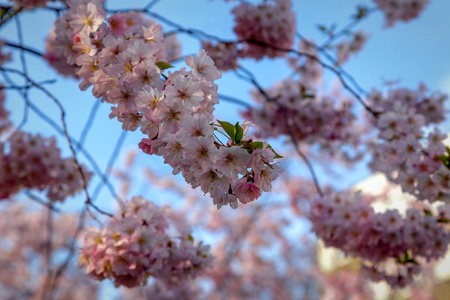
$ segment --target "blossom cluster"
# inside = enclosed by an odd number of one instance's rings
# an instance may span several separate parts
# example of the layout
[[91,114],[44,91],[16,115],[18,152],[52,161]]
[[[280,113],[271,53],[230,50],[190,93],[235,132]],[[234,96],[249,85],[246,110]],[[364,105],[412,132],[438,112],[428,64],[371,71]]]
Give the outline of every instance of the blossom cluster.
[[302,56],[289,57],[288,60],[289,65],[293,70],[297,74],[301,77],[301,82],[309,89],[313,89],[312,88],[322,82],[323,69],[319,62],[312,57],[318,57],[317,48],[316,44],[313,41],[305,39],[301,39],[298,46],[299,52],[306,54]]
[[373,0],[378,6],[381,11],[385,14],[386,22],[386,26],[389,27],[394,25],[394,23],[400,20],[407,21],[418,17],[421,12],[426,6],[429,2],[429,0]]
[[[0,199],[6,199],[24,188],[31,189],[36,189],[47,192],[47,197],[52,201],[64,201],[66,197],[71,196],[83,189],[83,179],[80,173],[78,165],[70,158],[62,158],[59,148],[57,147],[55,138],[44,138],[39,135],[34,135],[20,131],[15,131],[6,142],[0,142]],[[82,164],[81,168],[86,181],[90,180],[91,173],[89,173]]]
[[92,227],[87,228],[84,235],[84,245],[80,250],[78,261],[79,267],[85,268],[88,275],[97,280],[111,278],[116,286],[133,287],[146,284],[150,276],[164,281],[173,282],[196,277],[211,265],[212,257],[209,252],[209,246],[203,245],[202,242],[196,244],[188,229],[184,228],[179,237],[171,238],[168,233],[169,222],[163,210],[142,197],[133,197],[130,201],[126,202],[121,213],[111,218],[103,229]]
[[[251,137],[244,137],[245,128],[237,124],[227,129],[228,123],[213,124],[214,105],[218,103],[217,85],[213,82],[222,76],[210,58],[203,49],[194,57],[188,57],[184,60],[191,70],[184,68],[164,75],[163,70],[171,67],[167,62],[165,44],[161,26],[145,19],[135,12],[117,13],[110,16],[107,20],[108,24],[104,23],[105,14],[99,3],[92,2],[69,7],[67,12],[57,20],[55,28],[55,47],[57,57],[65,57],[68,65],[78,65],[77,75],[83,80],[79,87],[83,90],[93,84],[93,95],[113,105],[110,117],[120,121],[124,130],[135,130],[139,128],[149,138],[144,138],[138,146],[146,153],[164,156],[164,162],[172,166],[174,174],[181,173],[193,188],[200,187],[205,194],[210,194],[218,207],[229,204],[236,209],[238,201],[245,203],[256,200],[265,191],[270,191],[271,183],[282,169],[273,163],[277,156],[267,143],[251,141]],[[221,129],[227,131],[229,140],[225,144],[214,138],[214,132]]]
[[292,10],[292,4],[290,0],[273,0],[262,3],[257,6],[244,2],[232,10],[235,17],[235,24],[234,31],[237,35],[239,40],[243,42],[243,49],[239,52],[240,57],[250,57],[259,60],[266,56],[273,58],[283,56],[287,53],[274,48],[289,50],[293,44],[296,27],[295,13]]
[[202,47],[208,54],[213,60],[217,69],[224,71],[233,70],[238,68],[238,64],[237,60],[241,52],[238,48],[236,43],[232,43],[218,42],[216,45],[211,42],[207,41],[202,41]]
[[373,125],[379,129],[378,140],[370,146],[373,156],[370,166],[372,170],[382,172],[392,181],[402,186],[403,191],[411,194],[422,200],[434,201],[447,199],[450,195],[450,169],[442,162],[442,157],[446,152],[446,148],[442,141],[447,137],[437,129],[426,134],[424,132],[424,126],[438,123],[444,120],[444,102],[448,96],[438,93],[429,93],[425,86],[421,85],[417,91],[401,88],[391,89],[386,96],[377,91],[373,91],[369,98],[369,103],[374,110],[380,113],[378,119],[372,119]]
[[[36,209],[30,209],[30,205],[14,201],[2,206],[0,210],[0,232],[2,239],[0,246],[0,263],[2,271],[0,275],[1,299],[41,299],[44,292],[48,292],[48,285],[46,268],[58,268],[56,260],[49,259],[55,252],[59,255],[67,255],[70,251],[71,244],[78,225],[76,214],[54,214],[51,221],[52,225],[51,233],[45,228],[48,222],[48,211],[42,208]],[[53,299],[73,299],[77,300],[92,299],[97,298],[97,285],[87,276],[71,265],[69,265],[65,272],[59,279],[58,289],[53,291]]]
[[254,100],[262,104],[261,108],[249,108],[243,114],[244,118],[252,119],[258,129],[256,135],[262,137],[276,137],[282,135],[292,136],[298,141],[310,144],[316,144],[320,146],[321,150],[332,155],[337,154],[343,144],[358,145],[361,131],[356,124],[351,102],[343,96],[339,95],[341,102],[335,100],[337,95],[320,94],[313,88],[308,88],[303,80],[293,80],[289,78],[276,84],[271,88],[266,90],[266,96],[257,91],[251,92]]
[[[345,161],[359,159],[362,154],[358,152],[362,134],[366,131],[365,127],[358,125],[353,112],[354,108],[349,98],[336,89],[329,93],[321,91],[323,70],[319,62],[313,58],[318,56],[316,45],[310,40],[302,39],[299,44],[299,51],[306,55],[299,57],[290,57],[288,61],[296,76],[277,83],[273,87],[266,89],[264,95],[258,91],[252,91],[252,98],[263,105],[259,108],[250,108],[243,112],[243,116],[252,120],[256,125],[258,129],[255,135],[262,138],[269,137],[277,137],[281,135],[291,136],[300,142],[319,146],[322,153],[326,153],[333,157],[338,155]],[[351,152],[346,152],[342,146],[349,144],[352,148]]]
[[337,60],[338,64],[342,64],[348,60],[351,56],[356,54],[363,49],[366,42],[369,37],[369,34],[367,34],[362,31],[357,32],[352,34],[351,40],[344,40],[335,46],[337,54]]
[[332,272],[326,273],[318,277],[323,287],[322,292],[321,299],[324,300],[366,299],[373,299],[373,293],[364,277],[359,274],[361,273],[348,269],[344,269]]
[[[371,271],[371,278],[375,280],[385,280],[393,286],[404,286],[413,280],[413,276],[420,272],[420,266],[417,261],[419,257],[429,260],[442,258],[446,253],[450,239],[450,235],[443,225],[450,221],[450,205],[443,205],[438,208],[438,212],[434,217],[430,211],[424,211],[414,208],[409,208],[406,212],[406,217],[402,217],[397,210],[388,210],[383,213],[376,213],[370,205],[363,201],[361,194],[344,192],[334,194],[314,200],[311,204],[310,218],[312,222],[314,232],[324,241],[326,246],[339,248],[349,255],[359,257],[372,263]],[[377,265],[387,262],[393,259],[402,269],[401,273],[393,275],[377,269]]]

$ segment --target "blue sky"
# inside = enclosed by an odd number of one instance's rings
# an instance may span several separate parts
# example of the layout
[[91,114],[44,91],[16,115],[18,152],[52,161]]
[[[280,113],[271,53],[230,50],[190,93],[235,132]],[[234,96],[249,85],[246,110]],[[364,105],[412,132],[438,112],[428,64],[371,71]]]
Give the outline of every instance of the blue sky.
[[[383,80],[394,80],[401,79],[402,85],[415,89],[422,80],[433,90],[450,91],[450,20],[447,15],[450,10],[450,1],[432,1],[419,18],[407,23],[399,22],[391,28],[384,28],[384,16],[378,11],[356,27],[372,34],[364,49],[346,64],[345,69],[354,76],[367,91],[374,87],[381,87]],[[232,28],[233,17],[230,11],[238,2],[225,2],[221,0],[198,0],[184,1],[166,0],[158,3],[154,8],[155,12],[185,27],[200,29],[208,33],[228,39],[234,39]],[[70,134],[78,139],[95,100],[89,91],[80,92],[74,80],[61,78],[43,62],[38,58],[27,55],[26,59],[31,76],[36,81],[57,79],[57,83],[46,87],[62,101],[67,113]],[[294,0],[294,9],[297,15],[297,29],[301,34],[318,42],[323,41],[324,37],[317,29],[318,24],[329,25],[336,23],[339,29],[350,21],[349,17],[355,12],[357,3],[373,6],[372,1],[334,0]],[[108,118],[109,110],[108,105],[101,105],[94,123],[84,145],[95,158],[103,171],[122,131],[118,122]],[[43,52],[45,39],[55,19],[55,13],[50,11],[37,10],[23,13],[20,18],[23,28],[25,44]],[[267,87],[287,76],[290,71],[286,64],[281,60],[255,62],[250,60],[241,62],[247,69],[251,69],[262,84]],[[237,80],[235,76],[227,73],[218,82],[219,92],[251,102],[248,91],[251,87],[248,83]],[[30,96],[32,102],[43,109],[56,120],[59,121],[59,113],[52,101],[39,92],[32,90]],[[13,120],[17,125],[22,117],[24,102],[16,93],[7,92],[7,107],[10,111]],[[24,130],[53,136],[56,132],[32,112]],[[221,103],[217,107],[217,117],[232,122],[242,120],[237,112],[240,108],[233,104]],[[345,175],[337,181],[333,177],[324,180],[343,187],[359,181],[368,174],[363,167],[349,176]],[[179,35],[183,48],[183,54],[197,53],[200,45],[198,41],[187,35]],[[143,7],[147,1],[107,1],[108,8],[118,9]],[[167,175],[171,169],[164,165],[161,158],[145,156],[139,160],[142,165],[149,164]],[[16,23],[12,21],[0,29],[0,37],[17,43]],[[139,132],[127,133],[123,149],[135,148],[142,136]],[[110,206],[110,195],[104,189],[100,199],[106,209]],[[63,137],[58,137],[59,144],[65,155],[69,157],[69,152]],[[20,69],[18,53],[14,52],[15,62],[8,65]],[[337,79],[328,74],[329,85]],[[162,23],[166,32],[172,29]],[[279,152],[283,152],[281,143],[274,142],[281,147]],[[443,129],[448,131],[449,127],[447,123]],[[319,175],[326,173],[319,170]]]

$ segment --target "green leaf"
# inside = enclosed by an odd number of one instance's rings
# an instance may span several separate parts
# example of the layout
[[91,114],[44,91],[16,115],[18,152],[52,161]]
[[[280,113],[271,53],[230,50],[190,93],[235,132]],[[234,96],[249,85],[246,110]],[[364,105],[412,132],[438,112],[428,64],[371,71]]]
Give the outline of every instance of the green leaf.
[[369,11],[370,10],[366,7],[361,5],[357,7],[357,12],[354,16],[355,19],[359,20],[367,16],[367,15]]
[[157,66],[162,70],[169,69],[167,68],[171,68],[174,67],[170,64],[166,62],[160,61],[161,62],[157,62],[156,65]]
[[259,141],[256,141],[251,144],[256,148],[263,149],[264,145],[264,143]]
[[329,31],[326,26],[321,24],[318,24],[316,25],[319,31],[323,33],[328,35],[329,33]]
[[235,138],[235,142],[238,143],[242,140],[243,136],[244,132],[243,134],[243,129],[239,124],[239,123],[238,121],[235,125],[236,133]]
[[233,142],[234,140],[235,142],[236,131],[236,127],[232,125],[232,124],[228,122],[222,121],[217,120],[222,127],[229,136]]
[[268,148],[270,148],[272,150],[275,155],[275,159],[279,158],[283,158],[284,156],[279,155],[271,146],[269,143]]
[[423,211],[425,215],[433,216],[432,215],[432,214],[430,210],[424,209]]
[[437,157],[440,161],[444,162],[444,163],[448,161],[448,157],[443,155],[438,155]]
[[406,260],[405,263],[411,263],[417,265],[418,265],[418,262],[413,258]]

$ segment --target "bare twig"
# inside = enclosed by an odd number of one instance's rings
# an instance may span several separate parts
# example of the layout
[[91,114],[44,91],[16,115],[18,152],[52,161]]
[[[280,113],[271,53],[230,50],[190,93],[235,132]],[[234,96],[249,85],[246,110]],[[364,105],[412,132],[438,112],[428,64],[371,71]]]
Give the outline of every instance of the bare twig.
[[[103,175],[105,176],[109,176],[111,172],[115,162],[119,156],[120,151],[122,147],[127,136],[127,131],[122,131],[120,136],[116,143],[115,147],[108,161],[107,166]],[[96,187],[93,193],[92,200],[96,199],[104,185],[104,183],[100,182]],[[123,209],[123,201],[119,200],[118,202],[121,206]]]
[[57,288],[58,282],[60,277],[62,276],[69,265],[75,253],[76,240],[84,227],[84,225],[86,218],[86,211],[87,205],[85,205],[80,213],[77,229],[76,230],[69,246],[68,253],[65,259],[58,268],[55,272],[53,277],[49,284],[49,289],[48,287],[49,292],[48,299],[52,300],[52,294]]
[[94,121],[97,113],[100,106],[101,101],[95,101],[95,102],[92,108],[89,116],[82,131],[79,141],[77,145],[77,149],[80,150],[86,139],[90,129],[91,128]]
[[24,51],[32,54],[39,57],[43,57],[43,54],[39,52],[39,51],[27,46],[21,45],[20,44],[18,45],[14,43],[10,42],[6,42],[5,45],[14,48],[19,49],[22,51]]
[[347,34],[363,20],[365,19],[377,10],[377,7],[371,7],[373,8],[368,8],[364,17],[360,18],[354,18],[354,20],[337,32],[331,35],[331,36],[319,47],[324,49],[326,48],[334,42],[334,41]]
[[236,71],[237,76],[239,76],[243,79],[248,81],[253,84],[264,97],[268,102],[275,102],[280,109],[285,115],[284,121],[286,122],[285,124],[292,143],[296,151],[307,167],[310,173],[317,191],[320,196],[323,196],[323,193],[320,187],[317,176],[313,167],[306,155],[302,152],[292,130],[292,128],[288,122],[289,118],[286,114],[286,109],[282,105],[277,102],[277,99],[271,98],[267,93],[257,81],[255,77],[250,71],[240,67],[239,71],[240,70],[244,72],[248,76],[246,77],[240,74]]
[[[77,166],[79,172],[83,183],[83,189],[85,194],[86,200],[86,204],[91,206],[95,209],[100,213],[110,216],[113,215],[106,213],[98,208],[98,207],[92,204],[87,187],[87,180],[81,165],[78,161],[74,146],[71,139],[69,135],[65,117],[65,111],[62,105],[58,99],[51,93],[45,88],[39,85],[35,82],[26,74],[20,71],[13,69],[1,67],[0,70],[17,74],[22,76],[33,86],[41,91],[55,103],[58,107],[60,111],[61,115],[62,130],[67,141],[74,161]],[[87,206],[88,212],[92,218],[101,224],[101,222],[91,213]]]
[[248,108],[252,108],[252,106],[246,102],[242,100],[238,99],[234,97],[229,96],[221,94],[219,94],[218,97],[221,100],[231,103],[237,104],[244,107]]
[[53,234],[53,226],[52,205],[50,202],[48,206],[47,229],[47,237],[45,255],[46,278],[45,279],[42,291],[42,299],[45,300],[52,291],[50,288],[51,279],[53,275],[52,269],[51,266],[52,244]]
[[60,213],[61,211],[53,206],[54,205],[50,205],[50,203],[44,200],[33,194],[29,191],[25,191],[24,193],[26,194],[29,199],[38,203],[46,207],[50,208],[53,212],[57,212]]

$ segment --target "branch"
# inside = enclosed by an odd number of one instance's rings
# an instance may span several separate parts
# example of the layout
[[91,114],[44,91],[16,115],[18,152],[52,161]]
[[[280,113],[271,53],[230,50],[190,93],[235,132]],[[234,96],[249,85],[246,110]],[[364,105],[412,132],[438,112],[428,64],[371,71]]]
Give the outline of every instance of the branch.
[[[80,163],[78,161],[74,146],[70,137],[68,133],[68,130],[65,118],[65,111],[62,105],[58,99],[46,89],[35,82],[26,74],[20,71],[13,69],[1,67],[0,70],[17,74],[25,78],[33,86],[41,91],[55,103],[58,107],[60,111],[61,115],[61,120],[63,133],[68,143],[74,161],[77,166],[79,172],[83,183],[83,189],[85,194],[86,200],[86,204],[91,206],[95,209],[100,213],[110,216],[113,215],[106,213],[93,204],[92,204],[87,188],[87,180]],[[92,218],[101,224],[101,223],[90,211],[87,205],[87,210]]]
[[244,107],[248,108],[252,108],[252,106],[246,102],[242,100],[229,96],[221,94],[220,95],[219,93],[218,98],[226,102],[237,104]]
[[24,194],[31,199],[31,200],[36,202],[46,207],[49,207],[53,212],[57,212],[60,213],[61,211],[53,206],[48,202],[31,193],[31,191],[24,191]]
[[[121,149],[127,136],[128,131],[122,131],[120,136],[116,143],[115,147],[108,161],[108,162],[107,166],[103,175],[105,176],[109,176],[111,172],[113,166],[115,162],[119,155]],[[104,183],[100,182],[96,187],[93,193],[92,199],[96,199],[97,197],[104,185]],[[118,201],[122,208],[123,208],[123,201],[120,200]]]
[[247,79],[237,72],[235,73],[242,78],[251,82],[258,90],[264,97],[267,101],[276,103],[279,108],[285,115],[284,121],[286,122],[285,124],[288,130],[288,133],[296,151],[307,167],[310,173],[318,193],[322,197],[324,195],[320,187],[316,174],[312,165],[306,155],[301,151],[297,140],[296,140],[291,127],[288,122],[288,117],[285,109],[282,105],[278,103],[277,99],[271,98],[257,81],[254,75],[248,70],[242,67],[239,68],[248,75]]
[[355,27],[363,20],[365,19],[377,10],[377,7],[373,7],[368,9],[367,9],[366,13],[363,17],[357,18],[355,16],[355,19],[336,33],[331,35],[320,47],[320,48],[324,49],[326,48],[336,40],[345,35],[349,32]]
[[68,250],[69,252],[66,258],[56,271],[55,274],[49,284],[49,286],[48,290],[50,291],[48,299],[49,297],[51,300],[52,293],[57,287],[59,279],[63,274],[67,268],[70,262],[75,254],[75,247],[77,238],[81,231],[84,227],[84,223],[86,218],[86,211],[87,205],[85,205],[80,213],[80,215],[77,228],[72,239]]
[[39,57],[43,58],[44,55],[41,53],[39,51],[27,46],[28,47],[26,47],[22,45],[18,45],[14,43],[10,42],[5,42],[5,45],[10,47],[18,49],[22,51],[24,51]]

